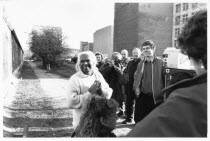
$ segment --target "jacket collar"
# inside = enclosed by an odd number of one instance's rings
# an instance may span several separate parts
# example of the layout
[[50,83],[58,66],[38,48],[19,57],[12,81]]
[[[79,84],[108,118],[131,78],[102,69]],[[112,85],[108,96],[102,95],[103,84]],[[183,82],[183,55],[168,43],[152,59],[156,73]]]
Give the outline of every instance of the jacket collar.
[[198,76],[196,76],[190,79],[186,79],[171,85],[162,90],[162,93],[164,93],[169,90],[170,90],[170,92],[174,91],[175,89],[188,87],[191,86],[198,84],[205,83],[207,82],[207,72]]
[[80,69],[79,72],[78,72],[81,77],[84,78],[94,75],[96,70],[93,69],[93,71],[92,75],[88,75],[84,74]]

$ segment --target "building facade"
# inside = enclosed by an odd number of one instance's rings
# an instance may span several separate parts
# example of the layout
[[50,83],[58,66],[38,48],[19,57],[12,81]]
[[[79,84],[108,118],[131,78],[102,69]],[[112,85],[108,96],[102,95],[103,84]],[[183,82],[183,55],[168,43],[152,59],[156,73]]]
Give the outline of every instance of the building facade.
[[105,27],[96,31],[94,34],[94,45],[93,52],[98,52],[102,53],[105,57],[111,57],[111,55],[113,51],[113,26],[110,25],[110,26]]
[[114,20],[114,28],[113,47],[113,51],[115,51],[122,52],[120,51],[124,49],[128,50],[129,54],[129,56],[131,56],[131,52],[133,48],[138,46],[138,17],[139,3],[115,3]]
[[177,42],[177,38],[178,36],[181,32],[184,25],[190,17],[194,15],[197,11],[204,9],[208,6],[207,5],[206,3],[174,3],[173,6],[173,33],[172,37],[173,47],[177,47],[178,46]]
[[80,43],[80,49],[81,53],[83,51],[93,51],[93,43],[90,43],[82,41]]
[[114,28],[114,51],[120,51],[123,49],[127,49],[129,52],[129,56],[131,56],[132,49],[135,47],[140,47],[142,43],[146,40],[153,40],[157,47],[157,48],[156,52],[157,56],[162,56],[162,54],[165,48],[172,46],[172,33],[173,11],[173,4],[171,3],[116,3],[115,5]]
[[12,77],[16,76],[16,75],[19,70],[19,69],[23,62],[23,56],[24,52],[19,41],[15,31],[11,25],[12,24],[8,22],[6,17],[2,16],[0,16],[0,30],[1,28],[0,37],[0,78],[4,83],[8,83]]

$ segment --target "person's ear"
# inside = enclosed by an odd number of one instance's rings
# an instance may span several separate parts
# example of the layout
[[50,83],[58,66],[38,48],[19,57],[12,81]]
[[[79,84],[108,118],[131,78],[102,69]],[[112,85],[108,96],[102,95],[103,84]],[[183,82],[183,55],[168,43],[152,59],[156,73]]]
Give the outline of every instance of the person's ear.
[[106,125],[106,119],[102,117],[100,117],[100,121],[102,125]]

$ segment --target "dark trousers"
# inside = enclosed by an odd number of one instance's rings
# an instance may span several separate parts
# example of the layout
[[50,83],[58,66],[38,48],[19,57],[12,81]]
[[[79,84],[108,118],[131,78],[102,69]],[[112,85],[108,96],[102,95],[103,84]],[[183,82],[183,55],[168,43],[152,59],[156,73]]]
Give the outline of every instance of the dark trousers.
[[160,104],[155,104],[153,99],[153,95],[151,93],[150,95],[146,94],[145,94],[141,92],[138,98],[136,99],[135,106],[134,119],[135,123],[138,123],[139,122],[151,112],[155,107],[159,105]]
[[131,93],[127,94],[126,100],[126,104],[124,105],[126,105],[125,109],[126,111],[125,110],[126,116],[127,119],[131,119],[132,117],[134,104],[135,96],[134,91]]

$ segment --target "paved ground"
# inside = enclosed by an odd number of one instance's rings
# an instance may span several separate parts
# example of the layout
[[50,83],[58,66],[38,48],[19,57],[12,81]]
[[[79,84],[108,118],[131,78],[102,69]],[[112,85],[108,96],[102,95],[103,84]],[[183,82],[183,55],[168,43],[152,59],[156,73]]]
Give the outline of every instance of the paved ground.
[[[4,109],[3,113],[4,117],[4,124],[3,128],[5,137],[14,136],[9,133],[16,133],[17,137],[19,132],[23,132],[27,127],[30,132],[31,136],[46,137],[58,137],[69,136],[72,131],[72,110],[67,108],[67,104],[65,92],[65,87],[68,80],[54,74],[48,73],[44,70],[39,68],[36,63],[29,61],[26,64],[31,72],[34,72],[34,77],[30,78],[30,75],[28,78],[20,79],[15,80],[8,92],[4,97]],[[123,120],[119,118],[118,121],[117,129],[114,131],[117,136],[124,136],[133,128],[134,124],[126,125],[118,124]],[[72,72],[74,69],[72,66]]]

